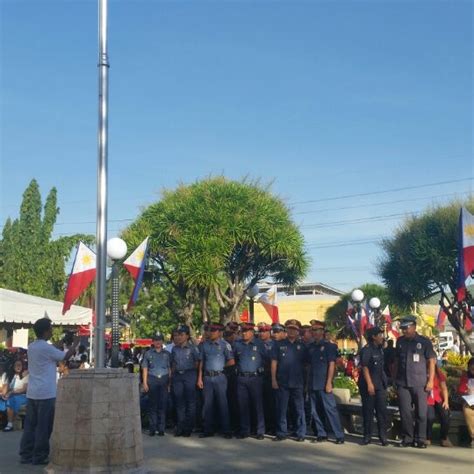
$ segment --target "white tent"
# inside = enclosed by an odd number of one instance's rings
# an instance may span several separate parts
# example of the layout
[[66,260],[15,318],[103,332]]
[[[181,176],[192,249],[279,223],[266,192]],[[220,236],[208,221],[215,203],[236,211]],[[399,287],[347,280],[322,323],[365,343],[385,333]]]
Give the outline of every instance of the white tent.
[[5,323],[21,325],[28,325],[33,324],[36,320],[46,316],[51,320],[53,324],[66,326],[73,325],[88,325],[92,319],[92,309],[74,305],[70,309],[65,315],[61,315],[63,303],[57,301],[0,288],[0,324]]

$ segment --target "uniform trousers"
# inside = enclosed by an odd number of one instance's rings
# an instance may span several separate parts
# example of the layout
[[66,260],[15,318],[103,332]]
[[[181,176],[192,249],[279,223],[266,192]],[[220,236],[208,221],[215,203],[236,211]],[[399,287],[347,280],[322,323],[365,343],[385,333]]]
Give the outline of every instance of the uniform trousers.
[[165,431],[168,395],[169,377],[168,375],[160,377],[150,375],[148,376],[149,396],[149,427],[150,431]]
[[194,427],[196,415],[196,386],[197,374],[196,370],[190,370],[183,373],[184,374],[175,373],[173,377],[173,392],[176,410],[177,422],[177,430],[180,432],[191,433]]
[[[402,429],[402,438],[405,443],[422,442],[426,442],[427,424],[427,395],[423,386],[415,387],[411,387],[397,386],[397,391],[398,395]],[[414,414],[411,407],[414,406]]]
[[335,398],[333,393],[326,393],[325,390],[311,390],[311,399],[312,415],[316,426],[317,436],[327,437],[327,433],[324,422],[324,416],[337,439],[341,439],[344,438],[344,433],[341,424]]
[[251,430],[251,408],[253,407],[255,411],[256,427],[256,431],[257,435],[263,435],[265,432],[265,423],[263,405],[263,378],[260,376],[238,376],[237,381],[237,393],[239,409],[240,429],[240,435],[249,435]]
[[34,462],[42,461],[48,457],[50,449],[49,440],[53,426],[55,406],[55,398],[42,400],[28,399],[26,413],[24,430],[20,445],[20,455],[22,459]]
[[387,397],[385,389],[376,389],[375,395],[369,395],[366,385],[359,385],[362,403],[363,419],[363,430],[365,439],[371,439],[372,435],[374,411],[376,416],[378,428],[378,434],[381,441],[387,441],[387,426],[388,422],[387,409]]
[[275,403],[276,391],[272,387],[271,376],[265,374],[263,378],[263,398],[264,402],[263,406],[264,412],[264,416],[266,431],[269,433],[275,433],[276,426],[275,413]]
[[304,409],[303,387],[289,388],[280,386],[277,391],[276,401],[277,419],[277,428],[276,432],[277,436],[285,437],[288,436],[287,413],[289,403],[291,402],[293,406],[295,415],[295,424],[294,428],[296,432],[296,437],[304,437],[306,434],[306,427]]
[[222,431],[225,435],[231,433],[229,411],[227,397],[227,378],[223,373],[215,376],[204,376],[203,385],[204,385],[203,392],[204,399],[203,414],[204,433],[209,434],[213,433],[215,425],[214,422],[215,405],[217,404],[218,412]]
[[450,416],[450,412],[444,408],[441,403],[436,403],[433,405],[428,405],[427,418],[427,439],[430,440],[432,439],[432,430],[433,424],[437,414],[440,422],[440,439],[445,441],[448,437],[449,431]]

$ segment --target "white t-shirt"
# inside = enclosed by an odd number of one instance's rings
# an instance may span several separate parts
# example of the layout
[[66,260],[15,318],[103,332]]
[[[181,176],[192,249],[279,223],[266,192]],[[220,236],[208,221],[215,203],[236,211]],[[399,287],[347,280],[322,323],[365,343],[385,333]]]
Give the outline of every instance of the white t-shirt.
[[0,377],[0,388],[4,387],[3,386],[3,385],[8,384],[8,378],[6,373],[3,373]]
[[15,390],[16,391],[21,391],[28,382],[29,378],[29,374],[20,379],[20,375],[15,375],[10,383],[9,387],[11,391]]
[[28,345],[28,364],[29,380],[27,390],[27,398],[38,400],[42,400],[56,398],[56,377],[57,363],[64,359],[65,353],[56,348],[45,340],[39,339]]

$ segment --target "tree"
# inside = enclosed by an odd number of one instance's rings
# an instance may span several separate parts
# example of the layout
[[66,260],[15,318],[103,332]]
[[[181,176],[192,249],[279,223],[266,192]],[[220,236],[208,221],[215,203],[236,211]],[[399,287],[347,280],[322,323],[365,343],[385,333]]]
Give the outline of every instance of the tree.
[[389,291],[390,297],[401,306],[409,306],[416,302],[421,302],[436,294],[440,294],[440,304],[444,309],[451,324],[459,334],[464,343],[470,352],[474,354],[474,345],[470,340],[464,328],[468,307],[474,304],[469,293],[465,302],[458,303],[455,298],[457,273],[457,243],[458,219],[461,206],[467,207],[472,213],[474,209],[474,197],[462,202],[454,202],[448,205],[430,208],[420,216],[407,218],[392,238],[386,239],[381,243],[384,254],[379,264],[378,270]]
[[57,192],[54,187],[50,190],[42,210],[41,195],[37,181],[33,179],[24,192],[18,219],[12,221],[9,217],[5,222],[0,243],[0,285],[5,288],[38,296],[60,300],[63,296],[66,279],[65,270],[65,265],[70,256],[72,249],[80,239],[90,244],[93,240],[93,236],[78,234],[52,240],[52,234],[59,211],[57,204]]
[[[361,346],[363,340],[354,334],[353,330],[348,326],[347,313],[348,304],[351,300],[351,291],[341,296],[341,297],[335,304],[326,310],[325,320],[328,326],[328,329],[336,332],[338,338],[346,338],[354,340]],[[386,305],[389,305],[392,319],[400,315],[402,310],[391,301],[387,288],[380,285],[368,283],[360,286],[366,298],[378,297],[381,302],[380,311],[383,311]]]
[[308,266],[308,260],[303,249],[303,237],[296,225],[291,220],[289,211],[285,204],[257,182],[231,181],[223,177],[204,179],[191,185],[181,185],[176,190],[164,192],[162,200],[148,207],[141,215],[123,234],[125,241],[137,244],[149,234],[150,240],[151,257],[159,273],[168,280],[183,302],[183,318],[190,322],[196,304],[200,304],[203,313],[203,303],[215,299],[219,307],[219,319],[223,323],[236,319],[248,289],[264,278],[271,278],[276,282],[293,285],[304,276]]

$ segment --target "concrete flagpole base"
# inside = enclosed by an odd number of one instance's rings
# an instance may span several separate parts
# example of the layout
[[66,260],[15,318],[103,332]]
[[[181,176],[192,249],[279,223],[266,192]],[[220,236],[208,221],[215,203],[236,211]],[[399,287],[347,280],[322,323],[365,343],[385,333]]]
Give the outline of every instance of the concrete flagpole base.
[[129,373],[122,369],[91,369],[87,370],[74,370],[66,377],[60,380],[58,384],[54,424],[51,442],[50,464],[46,468],[46,472],[53,474],[68,473],[143,473],[143,450],[140,413],[138,375]]

